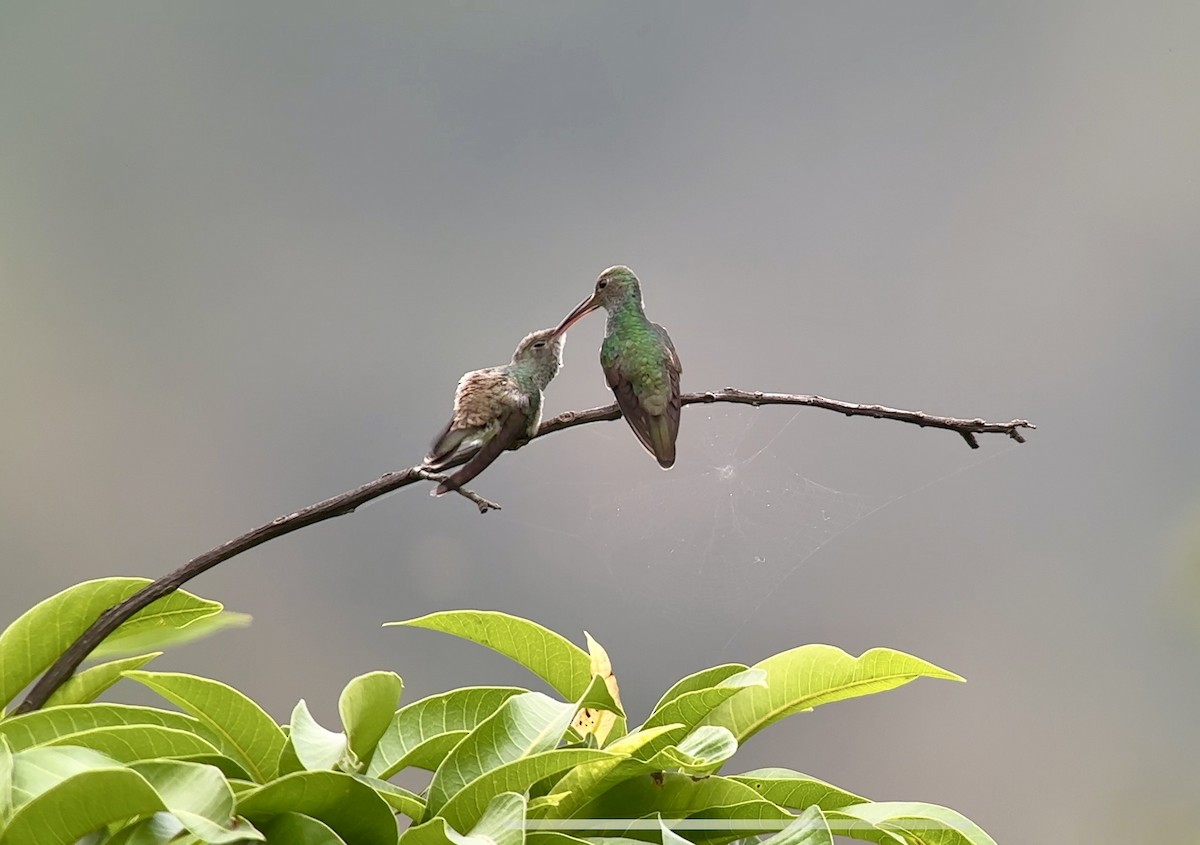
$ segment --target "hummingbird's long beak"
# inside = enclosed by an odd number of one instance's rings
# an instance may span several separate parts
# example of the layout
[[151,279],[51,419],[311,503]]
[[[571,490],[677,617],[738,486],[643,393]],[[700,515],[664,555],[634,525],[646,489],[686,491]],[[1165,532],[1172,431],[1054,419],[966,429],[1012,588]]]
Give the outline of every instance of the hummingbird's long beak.
[[601,302],[598,294],[595,292],[584,300],[572,311],[563,320],[555,329],[552,337],[556,337],[560,336],[564,333],[576,322],[589,313],[601,307]]

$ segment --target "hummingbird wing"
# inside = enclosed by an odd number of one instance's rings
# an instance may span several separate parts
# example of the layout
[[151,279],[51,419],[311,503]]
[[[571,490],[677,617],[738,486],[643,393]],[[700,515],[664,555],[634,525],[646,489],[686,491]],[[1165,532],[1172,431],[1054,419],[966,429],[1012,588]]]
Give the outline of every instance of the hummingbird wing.
[[487,368],[466,373],[460,380],[455,393],[454,410],[450,420],[434,441],[424,462],[426,468],[439,472],[463,450],[478,445],[495,426],[497,401],[511,393],[516,387],[506,373],[500,368]]
[[464,466],[439,485],[433,493],[438,496],[456,490],[468,483],[490,465],[507,449],[520,438],[528,436],[530,417],[528,409],[518,404],[506,413],[499,422],[499,429],[495,435],[485,442],[476,454],[468,460]]
[[634,380],[627,374],[620,351],[606,365],[603,355],[601,363],[607,383],[612,390],[624,417],[645,449],[652,454],[664,469],[671,467],[675,460],[675,447],[680,415],[680,391],[679,384],[682,368],[677,354],[669,337],[661,326],[651,323],[652,327],[664,342],[662,359],[655,363],[661,368],[660,376],[666,383],[666,396],[662,411],[652,414],[646,407],[635,386]]
[[656,444],[655,454],[664,470],[674,464],[675,456],[675,448],[681,416],[681,397],[680,382],[682,371],[682,365],[673,343],[666,330],[660,324],[652,323],[652,327],[662,340],[667,354],[664,360],[669,387],[669,394],[663,414],[657,417],[651,431],[652,438]]

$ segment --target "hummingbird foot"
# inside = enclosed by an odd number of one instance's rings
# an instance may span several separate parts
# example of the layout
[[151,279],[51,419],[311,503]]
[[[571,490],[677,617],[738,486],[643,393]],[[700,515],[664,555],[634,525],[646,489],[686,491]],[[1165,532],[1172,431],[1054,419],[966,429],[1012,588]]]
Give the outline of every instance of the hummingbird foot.
[[[472,502],[477,506],[481,515],[491,510],[502,510],[501,505],[483,497],[476,493],[464,487],[455,487],[453,491]],[[424,479],[434,482],[442,483],[448,480],[449,476],[433,472],[423,468],[418,471],[418,475]],[[435,488],[429,495],[436,497],[452,491],[444,491],[439,492],[439,488]]]

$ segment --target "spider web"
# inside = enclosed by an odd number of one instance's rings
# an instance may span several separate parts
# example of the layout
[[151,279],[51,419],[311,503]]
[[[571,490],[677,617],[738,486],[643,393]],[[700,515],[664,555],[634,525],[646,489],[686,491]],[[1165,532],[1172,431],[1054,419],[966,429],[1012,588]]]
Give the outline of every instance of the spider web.
[[799,473],[776,447],[800,413],[790,413],[782,426],[776,418],[773,433],[761,415],[735,411],[709,415],[707,435],[680,480],[659,477],[625,492],[613,491],[592,504],[591,526],[612,525],[616,530],[604,531],[597,549],[622,566],[635,585],[624,597],[634,604],[650,604],[677,631],[698,633],[698,628],[728,631],[731,640],[766,601],[814,553],[881,505],[882,499],[833,489]]
[[[602,467],[585,482],[547,481],[546,487],[560,487],[561,506],[552,524],[526,523],[560,539],[571,538],[570,547],[580,552],[570,563],[592,572],[582,579],[590,593],[615,592],[625,614],[645,614],[685,635],[716,637],[721,653],[745,630],[752,630],[755,617],[768,606],[786,605],[786,596],[799,590],[797,575],[828,543],[889,505],[990,459],[975,460],[935,479],[918,483],[898,495],[837,490],[796,470],[798,433],[793,425],[804,409],[772,417],[759,409],[715,409],[706,419],[690,421],[705,428],[703,439],[688,446],[670,473],[643,474],[643,480],[631,482],[619,469]],[[608,436],[627,438],[631,434],[615,423]]]

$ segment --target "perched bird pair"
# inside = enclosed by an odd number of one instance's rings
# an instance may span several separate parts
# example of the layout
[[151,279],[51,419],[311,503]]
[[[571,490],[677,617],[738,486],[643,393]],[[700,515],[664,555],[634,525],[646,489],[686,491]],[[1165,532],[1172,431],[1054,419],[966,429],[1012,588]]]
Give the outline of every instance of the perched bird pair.
[[544,391],[561,366],[565,331],[582,317],[602,307],[607,311],[606,333],[600,351],[601,365],[623,415],[638,439],[665,470],[674,465],[680,414],[680,360],[666,329],[646,317],[638,278],[627,266],[614,266],[602,272],[591,295],[579,304],[556,328],[532,332],[522,340],[509,364],[470,372],[463,376],[456,391],[453,417],[433,444],[424,466],[438,472],[467,450],[479,448],[460,470],[437,486],[434,496],[460,488],[480,473],[505,450],[535,435],[540,422]]

